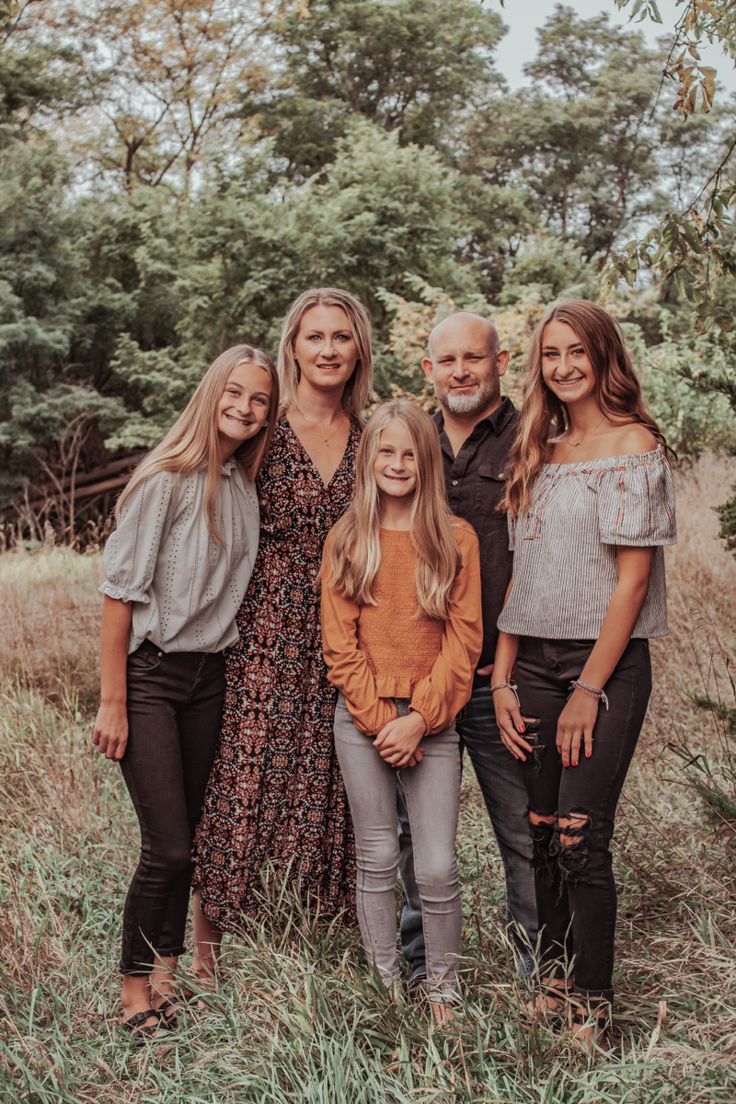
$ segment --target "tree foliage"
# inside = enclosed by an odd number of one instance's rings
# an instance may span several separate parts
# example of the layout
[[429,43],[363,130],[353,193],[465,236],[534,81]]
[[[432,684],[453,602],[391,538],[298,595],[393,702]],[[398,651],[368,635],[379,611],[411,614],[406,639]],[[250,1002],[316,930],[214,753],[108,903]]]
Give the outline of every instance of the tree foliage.
[[[727,448],[733,439],[724,412],[733,398],[729,321],[736,305],[730,274],[732,175],[730,113],[695,53],[698,37],[719,34],[733,54],[734,30],[729,4],[689,0],[675,51],[648,48],[635,28],[621,32],[603,13],[586,19],[560,4],[540,30],[524,88],[509,90],[495,65],[503,42],[502,13],[480,0],[448,0],[441,10],[427,0],[98,0],[82,5],[69,0],[28,1],[0,6],[0,459],[5,504],[43,485],[58,488],[58,527],[72,534],[74,475],[151,444],[170,423],[210,360],[228,344],[243,338],[274,349],[285,306],[307,284],[346,285],[366,302],[375,322],[379,392],[423,391],[416,360],[429,325],[453,304],[494,312],[520,361],[528,334],[547,301],[565,295],[609,295],[635,340],[650,399],[683,453],[697,452],[696,438]],[[657,15],[653,4],[630,0],[637,16]],[[622,292],[621,275],[640,282],[633,293]],[[707,336],[695,332],[692,317],[711,325]],[[679,81],[675,112],[669,83]]]

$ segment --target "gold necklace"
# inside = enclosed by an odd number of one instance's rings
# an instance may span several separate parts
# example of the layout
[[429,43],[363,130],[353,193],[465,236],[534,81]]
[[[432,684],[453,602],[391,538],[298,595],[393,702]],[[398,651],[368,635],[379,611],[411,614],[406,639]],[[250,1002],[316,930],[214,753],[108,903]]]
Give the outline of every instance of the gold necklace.
[[318,423],[311,423],[301,411],[301,415],[306,427],[308,428],[310,432],[316,433],[320,438],[325,446],[333,439],[342,427],[343,422],[341,420],[334,430],[326,438],[322,429],[318,428]]

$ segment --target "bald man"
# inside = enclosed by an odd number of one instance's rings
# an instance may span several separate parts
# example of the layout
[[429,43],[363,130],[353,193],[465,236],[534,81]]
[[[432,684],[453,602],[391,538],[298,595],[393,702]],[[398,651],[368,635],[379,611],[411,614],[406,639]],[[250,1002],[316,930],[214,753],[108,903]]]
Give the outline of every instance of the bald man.
[[[504,863],[507,895],[507,916],[517,927],[517,963],[522,974],[531,969],[530,947],[534,948],[537,932],[536,909],[531,861],[531,841],[525,818],[527,798],[520,765],[501,744],[489,688],[497,635],[496,625],[511,574],[512,563],[506,517],[496,509],[503,493],[507,463],[519,415],[509,399],[501,396],[500,379],[508,368],[509,352],[501,348],[495,327],[488,319],[466,311],[449,316],[432,329],[422,368],[432,383],[441,409],[434,415],[441,443],[448,496],[452,512],[468,521],[475,529],[480,540],[482,588],[483,648],[469,703],[458,718],[457,729],[474,767]],[[402,876],[407,900],[401,922],[402,947],[412,969],[411,991],[425,974],[421,913],[414,878],[408,822],[399,801],[402,853]],[[519,939],[518,930],[527,934]]]

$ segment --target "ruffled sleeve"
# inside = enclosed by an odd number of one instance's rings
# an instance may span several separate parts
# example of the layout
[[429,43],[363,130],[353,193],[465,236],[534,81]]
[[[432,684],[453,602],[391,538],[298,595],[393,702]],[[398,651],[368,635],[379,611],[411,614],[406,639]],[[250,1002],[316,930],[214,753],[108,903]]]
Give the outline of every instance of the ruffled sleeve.
[[155,569],[159,548],[164,539],[176,474],[164,471],[153,474],[137,486],[126,503],[117,527],[107,542],[104,553],[105,579],[99,589],[109,597],[128,603],[133,602],[144,604],[151,602],[149,592]]
[[676,542],[675,508],[672,472],[662,445],[650,453],[616,458],[612,466],[595,472],[587,483],[597,496],[599,533],[602,544],[642,547],[670,545]]
[[428,733],[438,732],[452,724],[457,714],[467,703],[471,693],[475,669],[479,659],[483,641],[480,566],[478,538],[470,526],[464,523],[457,526],[457,541],[461,562],[450,597],[448,618],[445,623],[440,652],[429,675],[419,681],[414,689],[411,700],[411,708],[419,712],[425,721]]

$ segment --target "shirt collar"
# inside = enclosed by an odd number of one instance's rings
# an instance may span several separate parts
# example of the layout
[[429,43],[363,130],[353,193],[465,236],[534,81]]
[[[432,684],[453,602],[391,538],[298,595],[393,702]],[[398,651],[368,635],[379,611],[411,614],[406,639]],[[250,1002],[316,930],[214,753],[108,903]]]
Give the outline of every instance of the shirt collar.
[[[492,431],[497,437],[515,414],[517,410],[508,396],[502,396],[500,404],[493,413],[479,421],[474,427],[470,437],[477,436],[482,432]],[[434,414],[434,421],[440,433],[444,432],[444,420],[442,407]]]
[[234,457],[232,457],[227,460],[221,465],[221,474],[230,477],[236,465],[236,461]]

